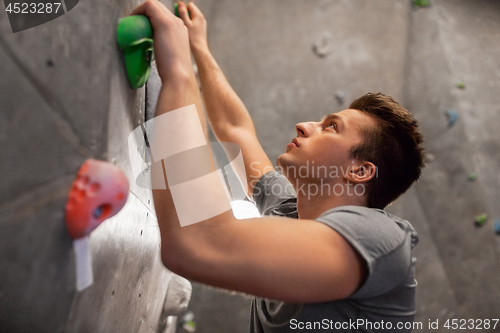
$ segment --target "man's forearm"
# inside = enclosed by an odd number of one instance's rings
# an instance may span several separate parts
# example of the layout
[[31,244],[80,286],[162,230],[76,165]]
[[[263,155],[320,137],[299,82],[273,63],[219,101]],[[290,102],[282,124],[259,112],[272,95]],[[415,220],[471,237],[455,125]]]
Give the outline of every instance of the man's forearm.
[[[156,117],[160,116],[166,113],[195,103],[198,113],[202,111],[201,99],[194,75],[186,74],[178,75],[174,74],[168,79],[163,82],[155,112]],[[153,198],[155,203],[155,207],[161,233],[170,233],[169,229],[173,228],[175,229],[180,227],[179,222],[167,180],[165,178],[166,190],[153,190]],[[154,163],[153,167],[162,169],[158,174],[164,174],[163,170],[162,163]],[[166,142],[163,144],[167,145],[170,143]]]
[[181,74],[175,74],[162,83],[162,88],[159,95],[155,116],[158,116],[165,113],[188,105],[195,104],[203,127],[205,136],[207,136],[205,129],[203,107],[201,97],[194,73],[183,73]]
[[221,141],[227,141],[231,138],[228,135],[229,130],[233,128],[243,128],[255,132],[254,124],[245,106],[229,84],[226,78],[208,48],[193,50],[193,55],[198,67],[198,73],[200,81],[207,114],[209,120],[215,135]]
[[[196,192],[211,191],[202,200],[194,201],[197,196],[193,194],[188,197],[184,194],[174,197],[181,201],[175,201],[168,183],[170,179],[174,180],[174,186],[178,178],[184,178],[194,170],[214,170],[210,157],[210,151],[207,146],[208,154],[199,153],[195,156],[191,155],[183,158],[176,158],[174,162],[168,158],[160,163],[153,163],[152,174],[164,174],[164,166],[165,172],[172,171],[166,176],[171,178],[165,179],[166,189],[162,190],[153,190],[153,197],[162,240],[162,251],[164,259],[175,253],[181,252],[190,253],[186,249],[200,241],[207,235],[202,233],[194,226],[182,229],[179,214],[184,209],[203,211],[210,211],[214,207],[222,207],[227,200],[227,214],[220,214],[220,210],[215,215],[207,216],[205,220],[200,223],[202,230],[210,226],[218,226],[228,223],[233,217],[230,211],[229,200],[226,195],[225,184],[221,183],[218,177],[207,179],[199,184],[200,188]],[[198,114],[195,119],[187,113],[180,115],[185,123],[194,124],[200,121],[202,109],[200,92],[193,72],[190,76],[176,75],[164,81],[157,105],[156,116],[160,117],[166,113],[195,104]],[[173,144],[162,138],[166,131],[178,130],[185,143],[197,137],[196,126],[188,126],[188,128],[171,128],[153,127],[153,142],[159,141],[163,145]],[[175,256],[185,258],[185,254]],[[172,165],[172,163],[182,163],[180,165]],[[190,202],[189,207],[184,204]],[[206,133],[203,133],[207,142]]]
[[238,145],[241,151],[245,168],[235,170],[247,194],[252,196],[253,192],[253,187],[258,179],[265,173],[274,169],[271,162],[262,147],[258,140],[254,125],[249,113],[243,103],[231,87],[217,63],[205,44],[198,48],[191,46],[191,49],[198,67],[198,72],[200,80],[208,118],[212,127],[214,133],[219,141],[234,143]]

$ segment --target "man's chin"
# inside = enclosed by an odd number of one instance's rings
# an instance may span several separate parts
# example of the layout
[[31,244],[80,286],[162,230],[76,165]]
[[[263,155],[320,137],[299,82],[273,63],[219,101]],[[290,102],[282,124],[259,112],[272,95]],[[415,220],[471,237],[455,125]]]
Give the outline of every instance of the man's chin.
[[294,164],[292,156],[286,152],[282,154],[277,158],[276,165],[283,170],[287,168],[288,168]]
[[287,165],[286,160],[287,160],[285,155],[287,154],[285,153],[282,154],[277,158],[276,163],[277,166],[282,168]]

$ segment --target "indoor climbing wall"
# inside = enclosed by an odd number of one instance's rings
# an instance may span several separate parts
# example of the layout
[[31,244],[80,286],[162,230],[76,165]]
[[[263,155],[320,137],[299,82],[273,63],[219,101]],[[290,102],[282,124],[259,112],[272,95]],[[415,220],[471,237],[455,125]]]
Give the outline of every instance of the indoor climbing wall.
[[[150,190],[137,187],[131,171],[127,142],[129,133],[144,122],[146,111],[146,88],[131,90],[126,76],[123,55],[116,43],[117,22],[142,1],[105,1],[83,0],[70,11],[54,20],[28,30],[12,33],[5,10],[0,10],[0,186],[0,332],[175,332],[175,315],[188,304],[191,285],[163,267],[159,253],[160,239]],[[124,208],[114,217],[106,221],[90,235],[90,242],[93,264],[94,284],[80,292],[75,289],[75,260],[72,242],[66,230],[64,218],[67,196],[80,165],[89,158],[107,161],[124,170],[130,185],[128,200]]]
[[[500,294],[497,289],[500,284],[500,236],[494,233],[495,220],[500,216],[500,175],[494,170],[500,167],[500,136],[497,129],[500,125],[500,66],[498,60],[500,56],[500,2],[481,0],[472,2],[451,0],[432,1],[432,7],[416,11],[411,15],[406,105],[417,115],[426,136],[429,164],[416,188],[419,201],[424,210],[429,238],[433,240],[436,255],[440,260],[440,267],[434,272],[427,268],[425,260],[421,260],[419,267],[422,271],[426,270],[432,280],[439,283],[421,286],[421,297],[429,302],[422,302],[421,307],[434,304],[434,310],[441,318],[488,319],[497,318],[500,313]],[[487,221],[481,226],[476,226],[474,222],[477,216],[487,214]],[[452,117],[445,118],[445,111],[455,113],[458,117],[454,124]],[[447,289],[451,291],[447,298],[443,291]]]
[[[421,181],[387,209],[410,221],[419,233],[420,242],[415,251],[417,259],[417,321],[427,324],[439,320],[440,328],[435,332],[450,332],[444,325],[447,319],[495,319],[500,312],[500,275],[500,237],[494,234],[494,221],[500,214],[500,179],[496,171],[500,166],[500,138],[497,130],[500,125],[500,69],[498,60],[500,56],[500,5],[499,1],[431,0],[429,6],[417,7],[427,1],[396,0],[392,1],[338,0],[298,1],[234,1],[200,0],[198,4],[207,18],[210,47],[226,76],[253,116],[259,137],[271,160],[275,161],[295,135],[294,124],[306,120],[317,120],[327,113],[344,110],[353,99],[367,92],[382,92],[394,97],[410,110],[420,122],[426,139],[428,166],[424,169]],[[250,299],[244,295],[225,292],[194,283],[192,300],[189,307],[197,323],[197,332],[248,332]],[[475,217],[484,213],[489,217],[482,227],[475,226]]]
[[[259,137],[273,162],[295,135],[296,122],[320,119],[324,114],[345,109],[353,99],[369,91],[393,95],[419,119],[426,141],[428,166],[424,169],[421,181],[387,209],[411,222],[421,237],[415,252],[417,259],[417,322],[441,321],[435,332],[451,332],[442,326],[447,319],[495,319],[500,312],[500,237],[494,233],[494,222],[499,215],[500,123],[500,20],[500,2],[493,0],[370,1],[366,0],[195,0],[207,18],[210,47],[226,76],[253,116]],[[164,268],[159,257],[159,238],[150,191],[134,185],[127,147],[128,134],[151,115],[159,82],[152,76],[147,88],[132,90],[127,82],[122,55],[116,44],[116,24],[141,1],[81,0],[69,13],[35,28],[13,34],[4,11],[0,10],[0,243],[0,332],[174,332],[175,317],[186,305],[187,300],[175,292],[184,290],[188,295],[190,286]],[[88,157],[111,162],[123,169],[131,185],[127,203],[123,210],[93,232],[89,240],[93,258],[94,284],[78,294],[75,289],[75,262],[72,243],[64,224],[64,206],[77,170]],[[198,333],[248,332],[251,298],[195,283],[189,308]],[[477,227],[474,219],[486,213],[486,221]],[[171,293],[178,302],[168,303]]]

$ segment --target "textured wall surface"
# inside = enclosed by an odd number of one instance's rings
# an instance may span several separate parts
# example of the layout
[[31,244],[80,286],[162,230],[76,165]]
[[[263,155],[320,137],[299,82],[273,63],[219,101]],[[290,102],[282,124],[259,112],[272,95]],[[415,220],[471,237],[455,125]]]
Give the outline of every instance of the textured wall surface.
[[[387,209],[413,223],[421,238],[415,252],[417,260],[417,321],[497,318],[500,311],[500,238],[492,232],[492,218],[499,216],[500,118],[500,2],[496,0],[433,0],[430,8],[413,9],[409,0],[376,1],[362,0],[196,0],[208,20],[209,44],[226,76],[253,116],[260,140],[273,162],[295,135],[294,124],[306,120],[316,120],[328,113],[345,109],[351,100],[366,92],[381,91],[394,97],[416,115],[425,134],[427,152],[432,155],[419,183]],[[94,285],[81,293],[76,293],[73,248],[64,226],[64,207],[67,193],[81,162],[90,157],[115,162],[132,179],[126,143],[129,132],[145,120],[146,89],[132,91],[126,82],[123,60],[114,40],[117,20],[132,10],[140,1],[82,0],[71,12],[39,27],[12,35],[4,10],[0,10],[0,236],[0,332],[151,332],[174,331],[163,308],[172,274],[162,266],[159,257],[159,236],[150,192],[133,185],[125,209],[94,232],[90,240],[94,261]],[[194,314],[198,333],[236,333],[248,331],[251,298],[194,283],[190,309]],[[448,128],[444,110],[455,109],[460,116],[455,126]],[[485,211],[491,218],[481,229],[473,225],[474,216]],[[474,170],[479,176],[475,182],[467,182],[467,174]],[[345,103],[339,103],[334,94],[345,91]],[[322,47],[322,57],[314,51],[314,45]],[[465,89],[456,88],[457,81],[465,83]]]
[[[421,122],[427,141],[427,150],[436,158],[426,169],[416,189],[427,218],[430,235],[436,247],[456,307],[442,307],[443,316],[458,318],[495,318],[500,312],[500,277],[497,273],[500,268],[500,239],[492,231],[492,219],[483,228],[475,228],[472,222],[479,213],[485,212],[492,218],[500,215],[500,176],[494,170],[500,166],[500,136],[497,129],[500,124],[500,65],[498,61],[500,54],[500,3],[496,1],[448,1],[435,1],[433,8],[413,13],[411,25],[411,37],[409,57],[407,106],[412,110]],[[455,109],[461,117],[454,127],[447,129],[446,122],[441,121],[445,109]],[[466,175],[473,170],[479,175],[477,182],[468,182]],[[456,84],[459,80],[465,84],[465,89],[457,89]]]
[[[145,87],[134,91],[129,87],[125,72],[123,57],[116,44],[116,28],[118,20],[129,13],[140,1],[85,1],[80,2],[72,11],[48,23],[16,34],[12,34],[4,9],[0,11],[0,169],[3,175],[0,179],[0,332],[164,332],[167,328],[171,333],[175,327],[167,327],[168,312],[163,311],[166,296],[173,274],[162,266],[159,254],[160,239],[150,191],[136,187],[131,173],[127,143],[128,134],[145,119]],[[69,189],[81,164],[89,157],[113,162],[124,170],[131,185],[127,204],[119,214],[104,223],[90,235],[90,243],[93,259],[94,284],[80,293],[75,291],[75,262],[71,238],[67,235],[64,220],[64,207]]]

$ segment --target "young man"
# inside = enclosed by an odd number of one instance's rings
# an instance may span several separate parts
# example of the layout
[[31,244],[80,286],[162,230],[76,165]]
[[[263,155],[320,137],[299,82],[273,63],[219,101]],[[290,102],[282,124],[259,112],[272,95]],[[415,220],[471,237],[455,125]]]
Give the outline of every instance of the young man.
[[[207,43],[205,18],[194,3],[179,3],[180,20],[158,1],[150,0],[135,9],[133,13],[149,16],[154,30],[156,62],[163,83],[156,112],[157,117],[193,104],[201,115],[202,104],[190,57],[190,50],[197,64],[208,118],[215,134],[220,141],[235,143],[240,147],[247,173],[248,194],[253,197],[263,217],[256,219],[236,220],[230,211],[181,228],[174,204],[173,182],[163,190],[153,190],[154,199],[162,241],[162,259],[167,268],[180,275],[201,283],[254,295],[251,312],[251,332],[337,331],[346,332],[411,332],[415,311],[415,289],[413,248],[418,241],[417,234],[408,222],[386,212],[382,209],[408,189],[419,177],[423,164],[422,137],[412,116],[394,100],[381,94],[367,94],[354,101],[348,109],[328,116],[317,122],[304,122],[296,125],[297,136],[278,159],[278,165],[283,174],[276,171],[260,145],[249,113],[229,85],[209,50]],[[199,191],[206,191],[218,185],[213,183]],[[189,132],[177,134],[189,141]],[[205,205],[214,199],[207,194]],[[165,162],[167,178],[169,172]]]

